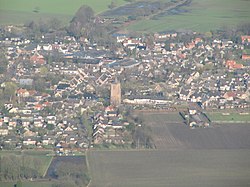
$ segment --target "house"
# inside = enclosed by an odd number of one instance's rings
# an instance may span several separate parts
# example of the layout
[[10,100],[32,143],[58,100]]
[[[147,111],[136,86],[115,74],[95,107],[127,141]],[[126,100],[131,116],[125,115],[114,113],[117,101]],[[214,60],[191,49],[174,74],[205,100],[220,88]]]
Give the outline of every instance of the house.
[[227,92],[222,96],[227,100],[230,101],[234,100],[235,96],[236,98],[236,93],[231,91]]
[[242,60],[250,60],[250,54],[243,54],[242,56]]
[[39,128],[43,127],[44,123],[43,119],[34,119],[34,126]]
[[27,89],[23,89],[21,88],[17,90],[16,93],[18,97],[29,97],[30,95],[29,91]]
[[20,85],[23,86],[32,86],[33,84],[33,79],[20,79],[19,82]]
[[0,134],[1,136],[5,136],[8,135],[9,131],[7,128],[0,128]]
[[52,124],[55,125],[56,123],[56,116],[47,116],[46,120],[48,124]]
[[232,60],[228,60],[226,63],[226,67],[228,67],[230,69],[240,69],[244,67],[243,64],[238,64],[234,61]]
[[34,106],[34,110],[40,111],[44,108],[42,104],[37,104]]
[[32,137],[25,137],[23,140],[23,145],[36,145],[37,141],[36,141],[35,137],[31,136]]
[[42,139],[42,144],[45,145],[54,145],[55,143],[55,137],[53,136],[44,136]]
[[246,35],[242,36],[241,35],[242,44],[249,43],[250,43],[250,36]]
[[46,62],[43,56],[37,53],[35,54],[34,55],[30,57],[30,62],[34,64],[40,65],[44,65]]

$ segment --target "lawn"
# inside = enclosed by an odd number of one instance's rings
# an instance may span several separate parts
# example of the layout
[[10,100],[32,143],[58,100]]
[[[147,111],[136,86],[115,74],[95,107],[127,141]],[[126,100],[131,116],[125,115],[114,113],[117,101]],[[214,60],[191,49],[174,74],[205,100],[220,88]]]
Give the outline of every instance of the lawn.
[[[0,24],[5,24],[12,23],[16,24],[24,23],[28,21],[34,20],[38,21],[40,19],[47,19],[55,17],[60,19],[63,23],[67,23],[72,17],[82,4],[88,5],[93,8],[96,14],[108,10],[108,5],[113,1],[111,0],[54,0],[15,0],[0,0]],[[115,0],[117,6],[123,5],[127,2],[123,0]],[[33,12],[36,11],[37,13]]]
[[230,122],[234,123],[241,122],[245,123],[246,122],[250,123],[250,114],[240,115],[242,114],[236,113],[223,113],[215,112],[213,113],[207,113],[208,116],[212,122]]
[[237,186],[246,187],[250,185],[250,162],[249,158],[250,150],[175,150],[157,151],[154,150],[150,151],[93,151],[89,152],[90,169],[92,176],[90,187],[134,187],[132,186],[141,187],[184,187],[209,187],[213,186],[220,187],[233,187]]
[[182,14],[169,15],[157,16],[157,20],[142,20],[130,25],[127,29],[135,31],[151,32],[155,32],[171,30],[182,29],[189,29],[197,31],[204,32],[224,27],[225,26],[234,27],[241,23],[249,22],[250,14],[249,8],[250,6],[250,1],[246,1],[224,0],[193,0],[190,6],[180,8],[185,10]]

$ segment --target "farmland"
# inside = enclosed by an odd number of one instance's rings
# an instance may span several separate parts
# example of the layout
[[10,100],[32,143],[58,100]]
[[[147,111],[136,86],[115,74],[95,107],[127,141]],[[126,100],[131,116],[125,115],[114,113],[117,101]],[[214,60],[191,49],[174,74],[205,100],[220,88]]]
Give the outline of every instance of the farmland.
[[37,169],[39,174],[44,175],[52,159],[52,156],[48,156],[46,155],[51,153],[51,151],[32,151],[26,150],[28,151],[0,151],[0,156],[14,156],[18,158],[24,157],[35,158],[40,160],[42,164],[39,168],[35,165],[34,164],[36,163],[32,163],[30,162],[32,168]]
[[191,129],[183,123],[178,113],[162,113],[154,114],[144,113],[142,116],[145,124],[151,128],[152,132],[151,136],[156,146],[156,149],[147,150],[113,151],[89,151],[88,156],[90,165],[91,181],[90,187],[108,186],[110,187],[117,186],[126,187],[135,186],[139,187],[160,186],[180,187],[184,186],[188,187],[213,186],[219,187],[230,186],[250,186],[250,172],[249,168],[250,164],[249,156],[250,152],[250,136],[249,138],[250,126],[247,124],[232,124],[214,125],[209,128],[203,128]]
[[250,150],[171,150],[159,151],[152,150],[150,151],[93,151],[89,152],[90,163],[92,176],[92,181],[89,187],[130,187],[134,186],[139,187],[161,187],[165,186],[174,187],[199,187],[201,186],[206,187],[211,186],[222,187],[226,186],[230,187],[237,186],[245,187],[250,185],[250,171],[249,169],[250,165],[249,158]]
[[[52,157],[47,155],[53,153],[50,151],[40,151],[36,150],[36,151],[27,150],[25,151],[0,151],[0,157],[4,157],[8,156],[13,158],[13,156],[21,159],[25,166],[29,166],[35,171],[39,172],[39,177],[31,179],[32,178],[22,178],[21,182],[23,186],[28,187],[50,187],[55,186],[61,184],[65,184],[65,186],[70,186],[75,183],[76,178],[73,177],[77,175],[77,183],[81,186],[85,186],[89,180],[86,162],[85,156],[68,156]],[[12,179],[8,180],[1,178],[0,181],[0,186],[12,187],[18,182],[19,178]],[[38,158],[40,162],[37,165],[33,160]],[[2,171],[0,167],[0,173],[3,175]],[[70,173],[70,176],[64,177]],[[4,165],[0,163],[0,166]],[[5,166],[2,168],[6,168]]]
[[[25,166],[28,166],[38,172],[39,176],[44,176],[52,159],[52,156],[48,156],[46,155],[51,153],[51,151],[32,151],[26,150],[28,151],[0,151],[0,157],[9,157],[13,158],[21,159]],[[26,180],[21,183],[27,187],[32,186],[39,187],[44,186],[48,186],[48,187],[52,186],[52,182],[44,180],[36,181],[30,181]],[[0,186],[4,186],[6,187],[10,186],[13,187],[14,183],[15,185],[17,181],[9,182],[0,181]],[[39,163],[37,162],[39,159]]]
[[[144,120],[147,126],[148,126],[153,130],[151,135],[157,149],[183,148],[194,149],[234,149],[241,148],[250,149],[250,139],[249,135],[250,129],[250,124],[232,124],[234,123],[219,125],[214,125],[209,128],[203,128],[191,129],[183,123],[181,118],[177,114],[172,113],[168,114],[158,114],[144,115]],[[178,117],[180,118],[178,122]]]
[[220,28],[227,26],[234,27],[241,23],[249,22],[250,14],[249,9],[250,5],[250,1],[221,0],[209,0],[211,1],[203,0],[192,0],[192,3],[188,6],[180,7],[174,10],[169,11],[164,14],[160,14],[149,20],[145,19],[139,21],[132,24],[127,29],[135,31],[152,32],[157,32],[169,30],[184,29],[189,29],[197,31],[204,32]]
[[[123,28],[123,30],[146,32],[158,32],[171,30],[188,29],[204,32],[225,27],[235,27],[240,24],[248,22],[250,15],[249,9],[250,5],[250,1],[244,0],[239,1],[231,0],[192,0],[190,4],[157,13],[149,17],[143,18],[143,17],[138,20],[132,22]],[[62,23],[67,24],[72,18],[72,17],[79,7],[84,4],[92,7],[96,14],[101,14],[110,17],[123,16],[127,17],[139,7],[152,6],[152,10],[158,3],[152,0],[146,1],[139,1],[129,5],[124,5],[128,2],[124,0],[114,0],[117,8],[109,10],[108,6],[111,4],[112,0],[74,0],[74,2],[67,0],[52,0],[54,1],[45,0],[41,1],[37,0],[0,0],[0,24],[16,23],[14,24],[26,23],[31,20],[38,21],[41,19],[44,20],[52,18],[58,18]]]
[[207,114],[212,121],[220,123],[240,123],[245,122],[250,123],[250,115],[249,113],[243,114],[232,112],[226,113],[222,114],[224,113],[215,112],[211,112]]
[[[30,181],[22,181],[22,186],[29,187],[53,187],[53,183],[54,184],[52,181],[38,181],[40,182],[36,181],[35,182],[33,181],[34,182]],[[0,182],[0,186],[8,187],[12,187],[16,184],[18,183],[15,182]]]
[[[41,19],[58,18],[64,23],[69,22],[72,18],[75,13],[83,4],[88,5],[93,8],[96,14],[108,10],[108,6],[112,0],[76,0],[72,1],[68,0],[52,0],[54,1],[46,0],[41,1],[39,0],[0,0],[0,24],[4,24],[13,23],[18,24],[33,20],[38,21]],[[123,5],[127,2],[123,0],[115,0],[117,6]]]

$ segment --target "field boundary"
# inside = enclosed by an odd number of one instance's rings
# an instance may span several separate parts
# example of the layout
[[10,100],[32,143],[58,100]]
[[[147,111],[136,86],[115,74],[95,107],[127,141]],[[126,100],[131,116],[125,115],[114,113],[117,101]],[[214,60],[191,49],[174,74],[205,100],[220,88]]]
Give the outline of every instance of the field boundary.
[[50,161],[45,171],[44,170],[43,179],[45,177],[49,168],[51,164],[53,159],[54,159],[54,156],[52,156]]
[[88,150],[86,150],[85,153],[85,157],[87,169],[88,174],[90,178],[89,183],[85,186],[88,187],[89,187],[91,183],[92,180],[91,175],[90,166],[88,156]]
[[250,121],[221,121],[217,120],[215,121],[211,121],[214,123],[223,123],[221,124],[230,123],[235,123],[246,124],[250,124]]

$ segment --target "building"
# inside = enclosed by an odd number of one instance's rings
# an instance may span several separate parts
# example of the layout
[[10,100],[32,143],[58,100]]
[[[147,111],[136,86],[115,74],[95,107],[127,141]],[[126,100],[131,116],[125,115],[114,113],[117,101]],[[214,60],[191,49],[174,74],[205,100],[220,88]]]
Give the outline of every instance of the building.
[[120,82],[115,81],[117,82],[111,84],[111,92],[110,101],[111,105],[116,106],[120,105],[121,103],[121,87]]

